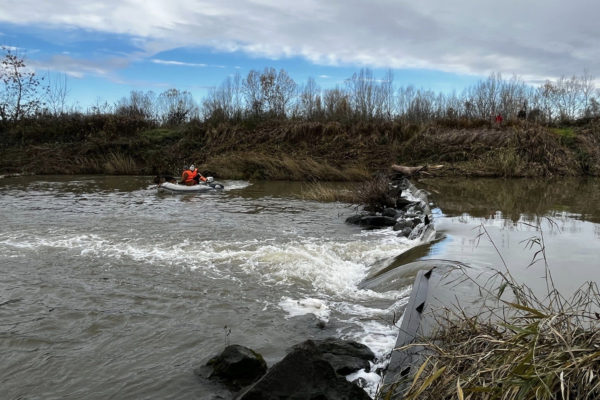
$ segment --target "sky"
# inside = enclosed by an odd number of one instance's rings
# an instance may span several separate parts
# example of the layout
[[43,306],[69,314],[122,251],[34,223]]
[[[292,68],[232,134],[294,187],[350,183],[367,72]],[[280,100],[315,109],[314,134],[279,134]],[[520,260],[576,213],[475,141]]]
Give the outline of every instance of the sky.
[[441,92],[459,91],[494,72],[500,72],[506,78],[516,75],[533,85],[562,76],[580,75],[585,71],[593,76],[600,73],[600,26],[597,22],[600,5],[596,0],[453,0],[406,1],[402,0],[213,0],[0,0],[0,44],[16,51],[36,73],[54,78],[66,73],[70,103],[85,107],[104,101],[113,102],[134,90],[161,92],[170,88],[190,91],[198,101],[229,76],[239,72],[243,77],[252,69],[262,71],[265,67],[284,68],[299,85],[312,76],[322,88],[336,87],[362,68],[371,68],[377,78],[392,68],[395,87],[412,85]]

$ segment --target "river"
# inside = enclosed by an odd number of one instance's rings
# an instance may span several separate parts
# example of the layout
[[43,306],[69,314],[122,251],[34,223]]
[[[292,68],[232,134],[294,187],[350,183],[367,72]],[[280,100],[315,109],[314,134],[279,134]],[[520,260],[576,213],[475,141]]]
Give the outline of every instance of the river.
[[[0,379],[5,399],[212,398],[222,389],[192,372],[229,343],[243,344],[263,354],[269,366],[283,357],[290,346],[311,337],[335,336],[359,341],[371,347],[383,362],[393,347],[397,333],[393,323],[410,293],[410,281],[415,272],[407,270],[405,284],[379,290],[359,289],[360,284],[374,268],[417,259],[452,259],[480,268],[498,265],[497,253],[489,241],[476,241],[477,227],[484,225],[518,276],[536,283],[541,273],[537,266],[527,268],[532,254],[521,241],[538,233],[531,225],[537,214],[550,216],[556,221],[545,237],[549,262],[562,285],[570,290],[582,281],[599,278],[600,221],[599,180],[561,181],[428,180],[417,184],[431,192],[439,240],[416,248],[421,242],[398,238],[393,230],[364,231],[343,221],[357,210],[345,204],[308,201],[300,198],[305,185],[298,183],[225,181],[226,191],[189,196],[157,194],[148,177],[47,176],[0,179]],[[378,383],[375,373],[364,373],[372,391]],[[402,259],[410,248],[415,255]],[[530,190],[519,191],[525,184]]]

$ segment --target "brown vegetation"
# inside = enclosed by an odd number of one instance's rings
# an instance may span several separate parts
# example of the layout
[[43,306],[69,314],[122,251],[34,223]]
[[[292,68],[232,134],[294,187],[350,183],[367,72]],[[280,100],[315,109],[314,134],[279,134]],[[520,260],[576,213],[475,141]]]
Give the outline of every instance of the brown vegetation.
[[97,104],[85,110],[66,109],[67,79],[54,79],[46,86],[27,68],[24,59],[4,48],[0,83],[0,172],[146,174],[167,173],[177,176],[182,165],[193,162],[221,178],[289,179],[298,180],[361,180],[396,163],[404,165],[443,164],[447,167],[435,173],[484,176],[600,175],[599,92],[588,75],[549,81],[535,89],[515,77],[506,80],[496,73],[458,94],[444,94],[410,87],[394,88],[392,72],[377,80],[370,69],[364,69],[348,78],[342,87],[320,90],[313,78],[300,86],[284,71],[270,68],[227,79],[198,105],[189,92],[169,89],[161,93],[134,91],[114,104]]
[[[525,285],[516,281],[505,264],[482,284],[463,267],[458,272],[467,280],[475,284],[482,298],[479,306],[456,304],[431,311],[437,329],[420,343],[408,346],[422,346],[424,360],[413,376],[401,378],[382,397],[386,399],[479,399],[483,400],[552,399],[596,399],[600,397],[600,348],[598,344],[600,337],[600,300],[600,293],[596,283],[588,282],[567,299],[557,291],[546,258],[543,234],[540,229],[539,236],[530,239],[526,246],[535,251],[530,267],[541,260],[544,264],[547,292],[540,297]],[[483,224],[479,236],[491,239]]]

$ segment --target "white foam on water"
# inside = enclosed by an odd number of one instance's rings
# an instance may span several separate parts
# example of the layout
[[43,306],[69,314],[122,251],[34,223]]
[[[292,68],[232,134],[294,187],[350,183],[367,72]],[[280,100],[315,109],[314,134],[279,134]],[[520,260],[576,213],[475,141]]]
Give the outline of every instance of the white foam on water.
[[331,311],[326,301],[314,298],[307,298],[296,300],[285,296],[278,304],[288,315],[289,317],[293,317],[301,315],[312,314],[316,316],[320,321],[328,322]]
[[[41,247],[48,247],[95,259],[131,260],[157,268],[180,267],[201,271],[210,278],[225,278],[238,281],[243,280],[239,273],[255,277],[258,284],[274,287],[281,286],[282,291],[278,306],[290,317],[309,313],[326,322],[334,312],[354,328],[338,332],[340,336],[363,343],[373,350],[378,360],[371,370],[385,366],[395,343],[398,331],[390,316],[400,303],[407,301],[410,292],[409,288],[380,293],[374,291],[361,289],[357,286],[368,274],[370,266],[379,261],[390,259],[419,244],[420,240],[411,240],[397,237],[397,233],[390,228],[373,231],[361,231],[342,240],[332,240],[310,237],[281,238],[265,240],[208,240],[197,246],[187,240],[179,241],[171,237],[158,238],[152,242],[146,238],[134,237],[112,237],[97,233],[79,234],[59,229],[48,231],[42,236],[23,231],[0,233],[0,252],[5,248],[11,249],[11,253],[18,249],[28,252],[36,251]],[[381,380],[377,374],[360,371],[348,378],[352,380],[361,377],[367,381],[365,390],[373,397]],[[381,309],[362,305],[372,300],[391,304],[388,308]]]
[[243,189],[252,185],[249,181],[237,180],[229,180],[231,181],[226,181],[222,182],[224,186],[224,191],[236,190]]
[[[186,240],[174,243],[161,243],[160,239],[151,244],[146,238],[107,237],[99,234],[75,234],[68,232],[53,231],[37,237],[25,232],[0,234],[0,247],[35,251],[39,246],[68,251],[85,257],[121,260],[131,260],[159,266],[172,266],[213,271],[218,277],[237,272],[230,269],[235,267],[247,274],[259,275],[264,284],[302,285],[329,296],[342,296],[351,298],[376,297],[391,298],[390,294],[383,294],[357,289],[357,285],[364,279],[372,263],[383,258],[392,257],[409,248],[409,244],[397,239],[393,241],[385,235],[379,241],[363,240],[359,235],[346,242],[330,241],[314,238],[306,238],[280,243],[273,240],[225,241],[221,240],[203,241],[201,246],[196,246]],[[229,268],[215,268],[225,265]]]

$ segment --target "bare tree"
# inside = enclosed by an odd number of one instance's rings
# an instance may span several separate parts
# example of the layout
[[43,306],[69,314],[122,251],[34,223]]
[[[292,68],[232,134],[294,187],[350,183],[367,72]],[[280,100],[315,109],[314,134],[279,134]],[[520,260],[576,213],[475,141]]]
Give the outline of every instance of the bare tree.
[[321,112],[320,89],[313,77],[309,77],[305,85],[303,85],[300,91],[300,110],[302,115],[307,119],[311,119],[317,117]]
[[251,114],[256,116],[261,114],[263,112],[264,102],[261,89],[261,76],[259,72],[251,69],[242,84],[242,91],[248,111]]
[[47,78],[48,85],[46,95],[46,105],[49,111],[54,115],[60,115],[65,112],[66,100],[69,93],[67,75],[63,73],[52,76],[49,72]]
[[400,116],[406,117],[410,106],[415,96],[415,87],[411,85],[407,87],[402,87],[398,89],[397,102],[397,109]]
[[6,47],[1,47],[5,54],[0,63],[0,82],[2,86],[0,89],[0,120],[16,122],[25,116],[33,114],[39,111],[43,104],[42,100],[41,85],[43,78],[38,78],[33,70],[29,69],[26,65],[24,59],[16,54],[10,49]]
[[375,108],[376,90],[372,70],[363,67],[358,74],[354,73],[351,78],[346,80],[346,86],[349,95],[352,108],[359,118],[370,119],[374,116]]
[[388,69],[381,83],[381,91],[382,105],[381,110],[384,118],[391,119],[393,114],[395,113],[395,107],[394,90],[393,83],[394,77],[392,69]]
[[338,87],[325,90],[323,97],[323,106],[326,118],[332,120],[345,120],[349,118],[352,111],[350,105],[349,96],[341,88]]
[[138,91],[131,91],[129,97],[124,97],[116,103],[115,114],[136,118],[140,118],[150,120],[158,119],[156,115],[156,96],[154,92],[150,91],[146,92]]
[[296,82],[290,77],[284,69],[280,69],[275,81],[275,86],[273,92],[273,97],[270,101],[272,111],[279,117],[285,117],[286,115],[288,106],[296,94],[297,86]]
[[198,113],[198,108],[191,94],[186,91],[180,91],[176,89],[168,89],[159,95],[157,103],[159,111],[163,124],[173,126],[180,125],[194,117],[196,117]]

